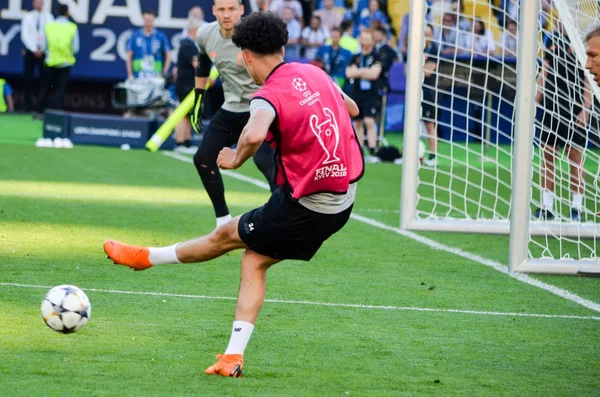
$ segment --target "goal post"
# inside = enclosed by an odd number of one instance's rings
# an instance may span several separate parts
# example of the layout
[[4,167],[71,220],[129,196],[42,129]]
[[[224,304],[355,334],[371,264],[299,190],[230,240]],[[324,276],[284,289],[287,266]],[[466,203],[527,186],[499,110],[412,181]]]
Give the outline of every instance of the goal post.
[[[554,0],[555,8],[541,7],[541,1],[520,1],[516,35],[500,25],[498,15],[506,11],[497,9],[487,0],[464,0],[465,9],[453,17],[448,9],[429,13],[436,34],[425,38],[427,0],[412,0],[410,9],[404,139],[400,221],[401,228],[407,230],[502,234],[510,234],[509,267],[511,271],[574,274],[584,268],[591,273],[600,272],[600,262],[596,253],[600,240],[600,189],[599,149],[600,113],[597,107],[591,108],[583,144],[584,193],[573,187],[569,171],[576,163],[571,152],[556,152],[553,170],[555,219],[532,220],[533,213],[545,206],[550,162],[545,162],[548,136],[557,132],[540,114],[541,103],[537,104],[536,93],[541,92],[578,110],[569,85],[573,74],[584,75],[585,55],[584,35],[600,21],[600,7],[595,0]],[[423,119],[434,124],[437,146],[435,156],[420,164],[417,154],[418,140],[431,141],[423,133]],[[554,64],[555,89],[551,93],[546,86],[537,88],[537,80],[549,58]],[[582,221],[574,221],[569,216],[569,206],[578,202],[571,190],[583,195]],[[600,104],[600,90],[586,72],[587,89]],[[552,116],[576,130],[573,117],[558,112]],[[435,78],[427,78],[423,72],[425,64],[433,59],[435,63]],[[426,42],[439,47],[438,56],[423,56]],[[519,44],[514,54],[501,49],[511,37]],[[552,47],[569,48],[570,55],[545,47],[549,39],[553,39]],[[495,41],[496,48],[482,46],[482,37],[486,35]],[[422,105],[437,110],[437,115],[427,120]],[[564,26],[564,36],[554,36],[558,22]],[[484,25],[484,33],[472,28],[476,19]],[[561,68],[569,71],[569,76],[556,73]],[[455,51],[440,50],[444,46],[455,47]],[[434,96],[424,94],[425,90],[436,92]]]

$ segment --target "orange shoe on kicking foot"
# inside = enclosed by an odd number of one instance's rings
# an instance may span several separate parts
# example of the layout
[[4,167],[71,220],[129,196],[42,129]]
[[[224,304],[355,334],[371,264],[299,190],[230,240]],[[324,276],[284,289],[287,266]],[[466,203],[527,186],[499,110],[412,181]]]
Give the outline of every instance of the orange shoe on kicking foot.
[[134,246],[113,240],[108,240],[104,242],[104,250],[108,256],[115,264],[123,265],[138,271],[150,268],[152,265],[149,260],[149,251],[147,247]]
[[232,377],[242,377],[243,359],[243,355],[239,354],[226,354],[222,355],[220,354],[215,357],[220,360],[210,367],[205,370],[206,374],[214,375],[218,375]]

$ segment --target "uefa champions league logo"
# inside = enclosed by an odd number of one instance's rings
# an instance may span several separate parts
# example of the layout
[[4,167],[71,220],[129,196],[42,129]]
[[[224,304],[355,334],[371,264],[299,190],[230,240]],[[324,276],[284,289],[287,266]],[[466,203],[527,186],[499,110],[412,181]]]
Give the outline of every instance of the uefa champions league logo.
[[306,90],[307,89],[307,85],[303,79],[301,78],[294,78],[292,82],[292,85],[295,90],[302,92]]
[[328,108],[322,108],[326,118],[321,122],[319,120],[319,116],[312,114],[310,118],[310,127],[327,156],[325,160],[322,164],[324,165],[340,161],[340,159],[336,153],[339,143],[339,129],[333,112]]

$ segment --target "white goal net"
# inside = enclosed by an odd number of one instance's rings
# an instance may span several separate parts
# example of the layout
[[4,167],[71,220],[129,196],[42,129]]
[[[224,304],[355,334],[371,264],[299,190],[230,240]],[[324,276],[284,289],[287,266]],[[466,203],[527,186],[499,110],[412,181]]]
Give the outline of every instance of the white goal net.
[[[454,9],[450,0],[437,1],[428,9],[424,1],[413,0],[408,64],[401,222],[403,227],[414,230],[433,230],[514,234],[510,227],[511,216],[532,219],[524,224],[521,246],[524,256],[515,269],[525,271],[572,273],[585,265],[596,265],[600,215],[599,156],[600,106],[600,91],[584,69],[586,59],[584,38],[588,31],[600,24],[600,9],[597,0],[538,0],[536,15],[520,15],[525,5],[523,1],[463,0],[463,9]],[[537,71],[525,79],[519,61],[520,33],[527,18],[533,39],[529,46],[528,60],[537,65]],[[518,113],[528,106],[518,102],[519,96],[528,91],[537,103],[527,125],[522,115],[520,130],[517,123]],[[529,140],[529,157],[515,168],[513,154],[525,146],[516,144],[519,139]],[[417,145],[418,138],[429,148],[421,164],[410,153]],[[528,188],[529,195],[514,202],[513,193],[518,183]],[[522,261],[530,264],[519,268]]]

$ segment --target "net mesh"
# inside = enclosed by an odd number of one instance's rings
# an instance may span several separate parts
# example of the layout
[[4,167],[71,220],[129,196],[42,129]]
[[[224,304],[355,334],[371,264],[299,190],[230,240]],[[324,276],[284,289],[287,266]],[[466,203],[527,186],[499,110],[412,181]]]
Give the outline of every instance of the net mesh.
[[[456,3],[445,0],[436,2],[429,9],[429,26],[426,33],[425,72],[422,94],[422,138],[428,149],[418,175],[417,218],[433,220],[508,221],[511,209],[512,173],[530,170],[512,170],[513,138],[515,134],[515,99],[516,95],[519,1],[492,2],[481,0],[464,0],[462,9],[452,8]],[[597,88],[583,68],[585,61],[585,34],[600,22],[600,10],[597,1],[557,0],[553,2],[542,0],[539,20],[538,61],[540,74],[545,78],[538,80],[538,103],[534,152],[531,209],[534,216],[539,209],[546,209],[547,221],[534,220],[536,235],[530,238],[529,252],[530,258],[575,259],[595,258],[597,239],[594,235],[596,215],[600,210],[598,156],[599,106],[593,106],[590,112],[580,112],[587,104],[592,105],[600,98]],[[546,191],[555,191],[550,209],[550,195]],[[572,213],[572,206],[579,212]]]

